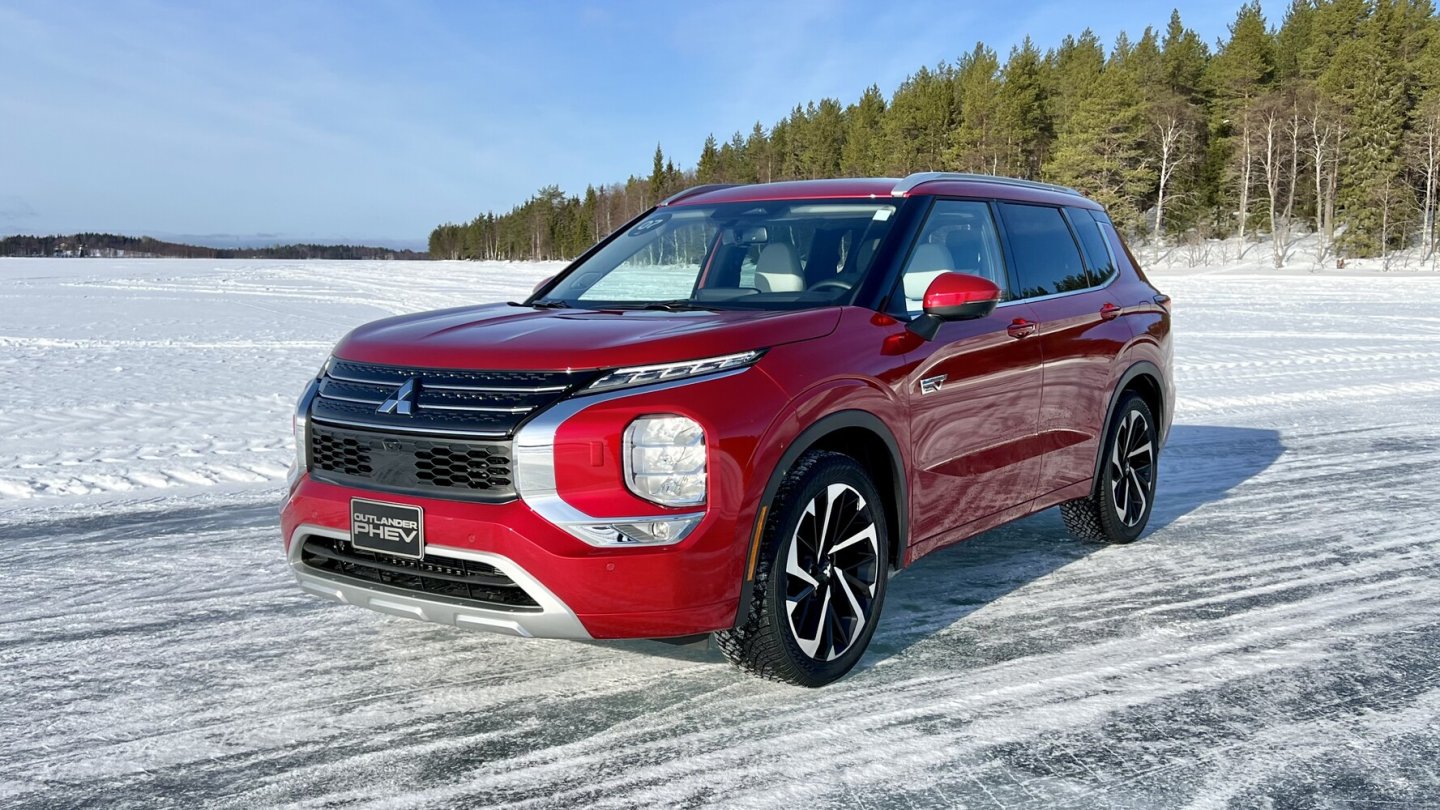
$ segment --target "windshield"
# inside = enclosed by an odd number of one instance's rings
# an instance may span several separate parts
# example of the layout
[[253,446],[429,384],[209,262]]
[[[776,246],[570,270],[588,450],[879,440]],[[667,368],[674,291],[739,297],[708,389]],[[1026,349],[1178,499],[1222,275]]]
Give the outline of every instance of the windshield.
[[658,209],[568,273],[537,305],[563,305],[593,309],[633,308],[714,309],[790,309],[829,306],[845,301],[868,268],[896,209],[889,201],[786,200]]

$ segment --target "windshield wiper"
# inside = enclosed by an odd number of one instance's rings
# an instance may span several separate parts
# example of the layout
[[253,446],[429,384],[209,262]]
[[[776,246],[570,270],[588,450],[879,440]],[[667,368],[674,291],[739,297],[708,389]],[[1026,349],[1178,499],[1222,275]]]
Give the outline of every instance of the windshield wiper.
[[695,301],[688,299],[679,299],[670,301],[648,302],[637,308],[648,310],[679,311],[709,311],[713,308],[700,305]]
[[541,299],[528,305],[535,308],[550,309],[570,308],[572,306],[567,302],[560,299]]

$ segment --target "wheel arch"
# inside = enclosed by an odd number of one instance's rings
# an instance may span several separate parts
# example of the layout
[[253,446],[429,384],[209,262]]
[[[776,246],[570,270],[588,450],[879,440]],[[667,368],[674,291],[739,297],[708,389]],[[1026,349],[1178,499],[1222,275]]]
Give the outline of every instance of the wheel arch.
[[1165,401],[1163,373],[1153,362],[1141,360],[1131,364],[1119,378],[1112,391],[1101,433],[1093,471],[1093,481],[1097,487],[1101,477],[1101,466],[1103,462],[1105,437],[1108,437],[1118,405],[1125,394],[1131,391],[1137,392],[1151,409],[1162,448],[1166,438],[1164,428],[1170,403]]
[[749,536],[744,574],[735,622],[737,627],[746,620],[746,609],[752,599],[753,575],[764,526],[769,514],[769,507],[789,471],[804,454],[812,450],[827,450],[850,456],[871,472],[873,481],[882,494],[887,531],[891,571],[903,567],[904,540],[908,532],[908,488],[903,456],[894,434],[881,418],[865,410],[845,410],[830,414],[816,421],[796,436],[775,465],[764,488]]

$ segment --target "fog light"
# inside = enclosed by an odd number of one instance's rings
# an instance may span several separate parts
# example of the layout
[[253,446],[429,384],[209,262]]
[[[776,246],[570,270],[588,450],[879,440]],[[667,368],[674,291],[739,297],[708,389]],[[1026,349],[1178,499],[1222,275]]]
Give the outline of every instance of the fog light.
[[701,504],[706,500],[707,484],[706,476],[707,454],[703,429],[697,422],[684,416],[665,415],[639,417],[626,428],[624,459],[626,481],[633,493],[646,500],[665,506],[680,507]]
[[591,545],[606,546],[670,545],[683,540],[700,521],[704,514],[692,514],[669,519],[643,520],[632,519],[628,522],[620,522],[561,526]]

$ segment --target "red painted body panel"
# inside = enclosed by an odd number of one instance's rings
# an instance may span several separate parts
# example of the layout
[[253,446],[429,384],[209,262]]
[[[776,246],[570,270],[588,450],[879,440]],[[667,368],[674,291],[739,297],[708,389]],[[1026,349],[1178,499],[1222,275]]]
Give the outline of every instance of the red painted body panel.
[[[1098,444],[1117,385],[1139,363],[1154,366],[1163,395],[1162,429],[1167,431],[1174,411],[1169,315],[1118,239],[1111,239],[1121,272],[1109,287],[1040,300],[1004,303],[984,318],[943,323],[933,341],[919,339],[903,322],[855,305],[806,310],[706,312],[547,310],[499,305],[460,308],[388,319],[354,329],[334,350],[337,358],[409,367],[511,370],[600,369],[697,359],[766,348],[754,367],[728,376],[597,401],[559,425],[554,437],[555,488],[566,503],[596,518],[656,516],[704,511],[703,521],[674,546],[596,548],[547,521],[522,500],[493,504],[371,492],[298,477],[281,514],[285,538],[301,523],[347,531],[349,498],[366,496],[423,507],[428,544],[504,555],[540,581],[598,638],[682,636],[733,626],[746,584],[749,554],[763,500],[781,461],[806,429],[833,415],[857,410],[878,419],[893,439],[910,523],[901,558],[906,564],[937,548],[1090,491]],[[674,413],[697,420],[706,432],[708,500],[700,507],[668,509],[635,496],[624,483],[622,434],[635,416]],[[889,197],[896,180],[864,179],[743,186],[699,193],[675,205],[787,199]],[[1099,208],[1088,200],[1051,190],[947,179],[920,185],[909,196],[945,194]],[[1035,326],[1033,333],[1009,328],[1019,319]],[[1101,317],[1106,303],[1119,308],[1115,317]]]
[[[907,357],[914,466],[911,476],[912,538],[922,541],[1029,500],[1035,495],[1040,447],[1035,438],[1041,399],[1042,354],[1036,337],[1012,338],[1006,328],[1017,318],[1034,318],[1029,305],[1018,303],[999,308],[985,318],[943,324],[935,340],[923,344]],[[921,379],[945,377],[938,391],[921,394]]]
[[819,338],[833,331],[838,320],[838,308],[791,311],[672,312],[656,310],[597,311],[585,310],[543,310],[497,304],[400,316],[369,323],[350,332],[334,350],[337,357],[361,362],[426,367],[509,370],[588,369],[688,360],[743,351],[759,347]]
[[1043,355],[1044,392],[1040,399],[1039,432],[1045,457],[1039,477],[1053,488],[1091,478],[1113,383],[1119,375],[1114,362],[1133,336],[1130,320],[1125,317],[1102,319],[1101,310],[1106,303],[1119,305],[1119,295],[1132,287],[1121,279],[1108,287],[1035,302],[1032,306],[1039,326],[1038,340]]

